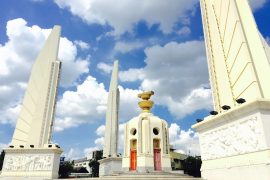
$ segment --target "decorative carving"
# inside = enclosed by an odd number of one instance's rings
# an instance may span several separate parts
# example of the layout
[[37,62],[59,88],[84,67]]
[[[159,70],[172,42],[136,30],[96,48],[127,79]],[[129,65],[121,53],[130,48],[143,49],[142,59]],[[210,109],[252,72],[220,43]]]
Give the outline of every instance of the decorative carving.
[[201,148],[201,155],[203,160],[207,160],[212,159],[219,158],[236,155],[243,154],[260,150],[264,148],[262,136],[262,131],[259,122],[256,116],[251,118],[247,119],[228,124],[229,125],[224,125],[215,129],[205,133],[200,136]]
[[33,155],[30,154],[26,155],[7,155],[5,158],[5,160],[3,168],[6,171],[48,171],[52,170],[53,160],[53,156],[51,155]]

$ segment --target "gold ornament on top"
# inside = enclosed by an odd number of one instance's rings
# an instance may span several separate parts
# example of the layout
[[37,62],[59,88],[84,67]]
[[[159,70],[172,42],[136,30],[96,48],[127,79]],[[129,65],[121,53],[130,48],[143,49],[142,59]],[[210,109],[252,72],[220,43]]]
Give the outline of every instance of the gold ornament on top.
[[149,112],[147,113],[151,112],[151,109],[154,104],[154,102],[150,100],[149,100],[154,93],[153,91],[147,91],[149,92],[144,92],[140,94],[138,94],[138,97],[142,99],[143,100],[138,103],[139,107],[144,111],[142,112]]

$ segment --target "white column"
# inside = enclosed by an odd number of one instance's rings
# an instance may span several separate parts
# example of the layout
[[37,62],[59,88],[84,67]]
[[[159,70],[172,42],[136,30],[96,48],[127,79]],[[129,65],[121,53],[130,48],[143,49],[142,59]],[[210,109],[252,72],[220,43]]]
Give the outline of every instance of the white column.
[[118,61],[115,61],[111,79],[109,92],[107,106],[106,118],[105,137],[105,142],[103,156],[106,157],[115,157],[117,156],[118,136],[118,119],[119,103],[119,99],[118,78]]

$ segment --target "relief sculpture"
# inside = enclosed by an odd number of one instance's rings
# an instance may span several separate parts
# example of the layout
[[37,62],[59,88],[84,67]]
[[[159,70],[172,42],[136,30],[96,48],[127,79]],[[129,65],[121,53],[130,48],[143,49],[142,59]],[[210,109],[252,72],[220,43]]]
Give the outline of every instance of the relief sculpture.
[[223,126],[214,130],[201,135],[200,138],[202,149],[201,155],[203,160],[207,160],[212,159],[224,157],[236,155],[243,154],[256,151],[263,149],[262,132],[257,117],[254,117],[240,121]]
[[4,165],[3,167],[5,171],[47,171],[52,170],[53,158],[51,155],[10,155],[12,156],[7,156],[5,159]]

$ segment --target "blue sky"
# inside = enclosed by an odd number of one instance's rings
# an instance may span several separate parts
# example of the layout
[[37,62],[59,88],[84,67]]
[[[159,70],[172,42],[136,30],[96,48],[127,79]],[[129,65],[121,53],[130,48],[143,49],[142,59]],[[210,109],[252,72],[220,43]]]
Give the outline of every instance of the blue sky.
[[[123,140],[123,123],[139,114],[137,94],[142,91],[149,90],[155,91],[153,113],[161,118],[166,119],[170,127],[170,143],[181,152],[199,154],[198,138],[196,133],[191,129],[191,125],[195,123],[197,118],[204,118],[212,108],[212,100],[208,74],[199,4],[198,0],[74,0],[1,0],[0,5],[0,102],[0,149],[10,143],[31,68],[31,66],[51,29],[56,24],[62,26],[62,36],[60,46],[59,57],[63,64],[53,137],[53,141],[59,144],[65,151],[65,156],[72,158],[82,157],[93,150],[102,148],[107,97],[112,66],[114,60],[119,60],[120,66],[119,80],[120,96],[120,133],[119,138],[120,144],[119,151],[121,152]],[[270,33],[269,21],[270,17],[270,5],[269,0],[250,0],[251,4],[258,27],[264,37],[269,41]]]

